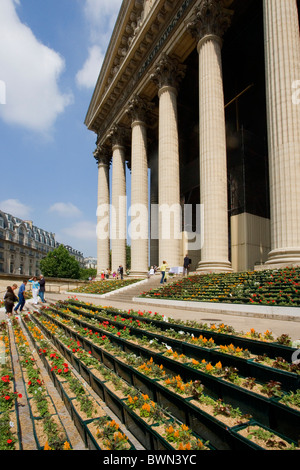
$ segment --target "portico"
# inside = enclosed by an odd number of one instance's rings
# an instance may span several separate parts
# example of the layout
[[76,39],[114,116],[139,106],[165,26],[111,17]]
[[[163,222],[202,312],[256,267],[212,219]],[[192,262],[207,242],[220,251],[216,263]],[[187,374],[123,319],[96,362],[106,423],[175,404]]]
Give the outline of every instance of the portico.
[[[146,275],[149,265],[167,261],[169,267],[182,266],[184,256],[188,251],[193,269],[203,273],[300,264],[300,192],[298,183],[300,175],[300,104],[293,98],[300,75],[299,6],[297,0],[264,0],[258,9],[254,0],[128,0],[123,2],[85,120],[87,127],[97,135],[97,147],[94,153],[98,166],[98,273],[109,267],[109,249],[111,253],[112,270],[126,263],[127,226],[130,226],[131,270],[132,275]],[[126,171],[130,176],[130,195],[126,189]],[[130,208],[127,212],[126,196],[130,198]],[[108,187],[111,170],[112,188]]]

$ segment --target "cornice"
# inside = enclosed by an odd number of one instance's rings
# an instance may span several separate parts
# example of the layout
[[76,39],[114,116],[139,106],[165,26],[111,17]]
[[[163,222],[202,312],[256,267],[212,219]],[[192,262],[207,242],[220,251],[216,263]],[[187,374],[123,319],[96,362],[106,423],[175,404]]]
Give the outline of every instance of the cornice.
[[143,10],[139,1],[137,6],[136,0],[124,0],[122,5],[98,80],[85,121],[88,128],[100,135],[106,134],[114,119],[126,105],[131,95],[135,92],[137,82],[143,78],[147,71],[162,52],[168,42],[169,37],[178,26],[182,18],[191,7],[196,4],[198,0],[155,0],[147,16],[143,19]]

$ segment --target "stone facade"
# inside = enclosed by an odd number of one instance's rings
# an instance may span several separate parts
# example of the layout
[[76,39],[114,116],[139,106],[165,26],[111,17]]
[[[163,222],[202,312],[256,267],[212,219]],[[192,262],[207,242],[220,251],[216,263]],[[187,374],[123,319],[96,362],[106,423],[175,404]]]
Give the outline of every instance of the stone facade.
[[[61,244],[55,240],[55,234],[44,230],[33,225],[32,221],[25,221],[6,213],[0,211],[0,274],[9,274],[14,275],[37,276],[41,274],[40,269],[40,260],[46,256],[48,252],[52,251]],[[68,245],[64,245],[71,255],[83,266],[84,259],[82,253]]]
[[[85,120],[86,127],[97,135],[95,156],[98,166],[98,273],[109,267],[109,252],[111,248],[112,271],[124,264],[128,221],[131,229],[130,236],[132,257],[131,268],[133,274],[145,274],[150,264],[160,265],[165,259],[170,267],[181,266],[186,252],[192,260],[192,268],[202,272],[218,272],[300,264],[300,191],[298,182],[300,175],[300,69],[299,2],[295,0],[160,0],[125,0],[122,4]],[[126,194],[126,163],[131,172],[131,194]],[[127,214],[126,195],[130,200],[130,209]],[[109,189],[109,170],[113,186]]]

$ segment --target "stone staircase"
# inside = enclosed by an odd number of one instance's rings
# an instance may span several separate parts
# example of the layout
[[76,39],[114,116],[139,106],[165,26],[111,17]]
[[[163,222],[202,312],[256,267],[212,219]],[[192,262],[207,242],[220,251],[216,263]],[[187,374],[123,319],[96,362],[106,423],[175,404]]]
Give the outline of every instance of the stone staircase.
[[[110,294],[106,296],[109,300],[124,302],[131,302],[134,297],[138,297],[141,293],[150,291],[151,289],[155,289],[161,287],[160,281],[161,277],[161,274],[152,275],[149,279],[145,279],[143,283],[134,284],[128,288],[115,291],[111,292]],[[171,283],[173,278],[168,277],[167,283]]]

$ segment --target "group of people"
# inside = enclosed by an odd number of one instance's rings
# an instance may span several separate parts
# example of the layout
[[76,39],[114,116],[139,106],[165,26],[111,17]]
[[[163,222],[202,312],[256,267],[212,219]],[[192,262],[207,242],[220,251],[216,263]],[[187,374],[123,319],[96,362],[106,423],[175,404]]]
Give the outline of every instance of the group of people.
[[[38,296],[44,304],[46,302],[44,297],[45,295],[45,278],[41,275],[38,281],[37,276],[28,280],[24,280],[21,285],[18,292],[18,296],[17,297],[14,291],[18,288],[17,284],[13,284],[12,286],[8,286],[6,292],[4,296],[4,303],[7,315],[11,316],[13,313],[17,313],[18,311],[22,312],[25,305],[25,294],[27,282],[30,282],[32,287],[32,292],[33,302],[36,306],[38,303]],[[14,308],[14,305],[17,301],[17,304]]]
[[[167,281],[167,270],[168,266],[166,261],[163,261],[163,262],[160,268],[161,276],[160,284],[161,283],[162,284]],[[191,263],[191,259],[189,257],[187,253],[184,258],[183,265],[183,275],[188,275]],[[155,272],[152,266],[149,272],[149,277],[148,275],[149,278],[151,274],[155,274]]]
[[[122,265],[120,265],[117,270],[118,271],[114,271],[112,274],[113,279],[123,279],[124,274],[124,270]],[[111,272],[109,269],[105,269],[107,270],[101,272],[101,278],[102,280],[107,279],[109,279]]]

